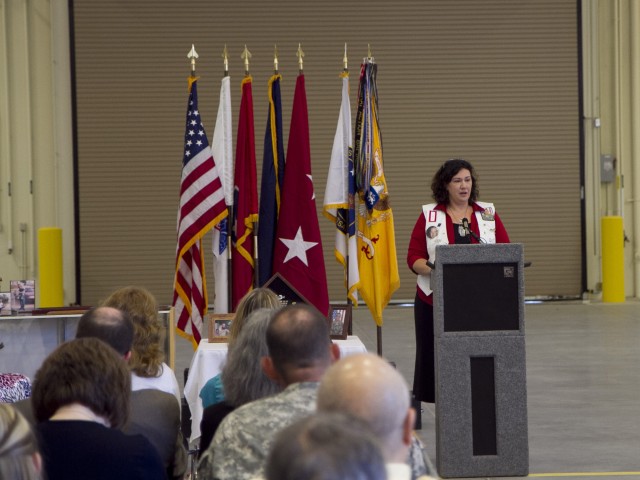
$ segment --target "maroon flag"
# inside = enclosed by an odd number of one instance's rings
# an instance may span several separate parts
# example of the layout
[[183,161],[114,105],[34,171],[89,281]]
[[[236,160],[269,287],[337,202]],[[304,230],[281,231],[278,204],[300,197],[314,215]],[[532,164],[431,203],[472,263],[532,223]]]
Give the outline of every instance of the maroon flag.
[[237,137],[234,182],[234,199],[232,239],[232,309],[235,310],[241,298],[253,288],[254,278],[254,224],[258,218],[258,204],[253,110],[252,89],[252,76],[246,76],[243,80]]
[[178,214],[177,235],[176,273],[174,281],[174,303],[178,332],[192,341],[197,348],[203,329],[203,319],[207,309],[207,295],[203,252],[201,246],[201,238],[209,230],[227,216],[227,212],[222,186],[198,109],[198,102],[196,77],[190,77],[189,82],[190,95],[187,111],[180,197],[180,206]]
[[297,78],[293,104],[284,178],[274,254],[274,273],[279,273],[311,303],[324,314],[328,313],[329,302],[323,252],[316,208],[315,195],[312,181],[308,117],[304,75],[300,74]]

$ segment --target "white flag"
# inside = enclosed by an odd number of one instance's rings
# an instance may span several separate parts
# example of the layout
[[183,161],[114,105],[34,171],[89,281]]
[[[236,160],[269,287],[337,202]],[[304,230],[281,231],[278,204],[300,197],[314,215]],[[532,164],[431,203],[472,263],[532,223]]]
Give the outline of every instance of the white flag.
[[[345,284],[349,298],[357,305],[357,289],[360,282],[358,264],[356,226],[356,220],[354,204],[355,182],[353,160],[353,138],[351,126],[351,112],[349,94],[349,78],[348,73],[342,73],[342,101],[335,135],[325,192],[323,214],[336,224],[335,251],[336,258],[345,268]],[[346,268],[348,260],[348,271]]]
[[[224,192],[225,202],[228,208],[233,205],[234,170],[233,165],[232,128],[232,120],[230,82],[230,77],[224,76],[221,83],[219,106],[211,148],[217,165]],[[213,242],[215,285],[214,313],[229,313],[229,308],[228,294],[229,288],[228,264],[229,240],[227,232],[228,218],[213,228]]]

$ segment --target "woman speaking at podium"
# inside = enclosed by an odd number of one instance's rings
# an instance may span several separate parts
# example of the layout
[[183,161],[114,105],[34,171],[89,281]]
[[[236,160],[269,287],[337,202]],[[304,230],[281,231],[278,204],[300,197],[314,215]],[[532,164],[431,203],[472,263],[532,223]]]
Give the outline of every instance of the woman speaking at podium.
[[431,268],[435,261],[435,250],[437,245],[482,243],[509,243],[509,236],[492,203],[478,201],[478,186],[475,171],[470,163],[462,159],[450,159],[445,162],[434,175],[431,186],[433,197],[436,203],[424,205],[411,235],[407,257],[407,264],[417,276],[417,290],[414,311],[416,338],[416,353],[413,388],[413,395],[419,401],[433,403],[435,399],[434,330],[432,290],[430,286]]

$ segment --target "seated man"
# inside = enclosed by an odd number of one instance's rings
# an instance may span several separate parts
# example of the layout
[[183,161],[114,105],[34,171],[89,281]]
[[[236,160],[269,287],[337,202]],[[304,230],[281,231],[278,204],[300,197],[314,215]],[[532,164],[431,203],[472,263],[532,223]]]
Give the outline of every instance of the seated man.
[[276,433],[300,418],[311,414],[315,409],[318,382],[326,370],[339,356],[339,348],[331,342],[327,321],[315,308],[299,304],[286,307],[274,315],[267,328],[268,357],[263,357],[262,364],[266,374],[285,388],[282,392],[244,405],[233,411],[222,421],[208,449],[204,452],[198,468],[198,478],[213,479],[234,479],[241,480],[261,476],[268,451]]
[[347,415],[336,413],[319,413],[299,420],[283,430],[277,435],[266,462],[265,472],[266,480],[296,480],[303,479],[326,480],[340,479],[363,480],[385,480],[385,462],[379,444],[368,427],[358,420]]
[[426,461],[418,440],[413,433],[415,411],[410,405],[409,388],[401,374],[382,358],[376,355],[368,353],[349,356],[340,360],[328,369],[322,380],[318,391],[317,404],[319,412],[343,412],[361,420],[369,426],[381,444],[387,465],[387,478],[391,480],[408,480],[415,478],[428,479],[422,474],[426,473]]

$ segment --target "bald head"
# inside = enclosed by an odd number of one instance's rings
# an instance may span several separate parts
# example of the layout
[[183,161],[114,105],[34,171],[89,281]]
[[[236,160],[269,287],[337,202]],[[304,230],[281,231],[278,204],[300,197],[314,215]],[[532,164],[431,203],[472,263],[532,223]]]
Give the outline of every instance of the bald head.
[[[415,412],[410,407],[409,387],[401,374],[385,360],[375,354],[358,354],[343,358],[330,367],[322,378],[317,399],[318,412],[344,412],[359,418],[368,424],[383,445],[387,461],[398,460],[403,461],[407,455]],[[409,426],[409,439],[406,431]]]
[[[267,375],[284,385],[303,381],[312,382],[318,381],[324,372],[339,355],[339,351],[336,345],[331,342],[327,319],[315,308],[302,304],[296,304],[280,309],[271,319],[266,334],[266,340],[269,352],[268,362],[271,366],[264,366]],[[280,378],[276,380],[275,373]]]
[[78,323],[76,334],[76,338],[96,338],[102,340],[113,348],[122,355],[126,356],[131,350],[133,338],[133,324],[128,314],[125,312],[116,308],[108,307],[98,307],[90,310],[83,314]]

